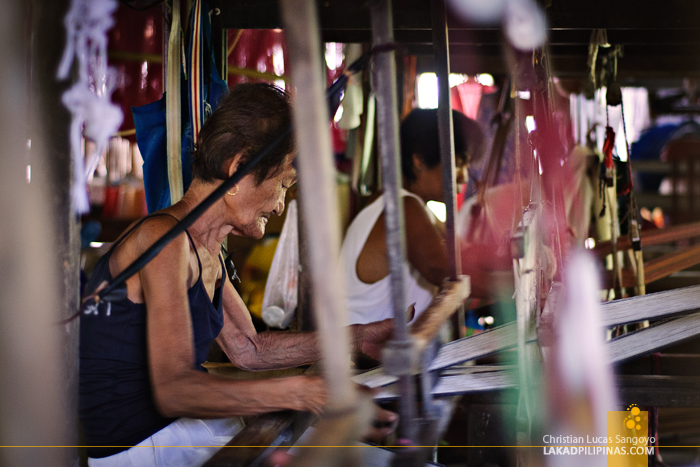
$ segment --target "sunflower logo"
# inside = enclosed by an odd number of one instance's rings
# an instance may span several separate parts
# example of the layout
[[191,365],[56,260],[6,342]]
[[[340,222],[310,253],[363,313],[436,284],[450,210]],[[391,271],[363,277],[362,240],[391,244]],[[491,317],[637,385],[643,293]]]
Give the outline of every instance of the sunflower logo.
[[636,428],[638,430],[642,429],[639,423],[641,420],[640,413],[642,412],[636,404],[632,404],[626,409],[631,414],[624,419],[624,423],[625,427],[631,430]]

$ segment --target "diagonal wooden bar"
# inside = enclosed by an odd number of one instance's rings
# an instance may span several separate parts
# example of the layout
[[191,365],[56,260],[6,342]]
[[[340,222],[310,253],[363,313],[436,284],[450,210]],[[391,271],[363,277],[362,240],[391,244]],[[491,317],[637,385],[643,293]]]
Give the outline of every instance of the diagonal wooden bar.
[[[310,425],[314,418],[309,414],[287,411],[264,414],[258,416],[252,421],[228,443],[203,465],[206,467],[246,467],[252,465],[267,454],[272,447],[287,445],[291,445],[297,441],[299,437]],[[295,424],[300,426],[295,430]]]
[[649,283],[669,275],[700,263],[700,245],[696,245],[677,252],[669,254],[656,258],[645,263],[645,282]]
[[[647,230],[641,232],[641,240],[643,246],[652,246],[700,236],[700,222],[692,222],[694,223],[681,224],[657,230]],[[612,244],[609,240],[598,244],[593,250],[598,256],[605,256],[612,253]],[[618,251],[626,250],[632,248],[632,244],[628,237],[622,237],[618,240],[617,247]]]
[[447,321],[470,295],[470,282],[468,276],[460,276],[455,280],[445,280],[439,292],[433,299],[430,305],[416,320],[412,325],[410,332],[414,348],[418,353],[422,353],[428,344],[432,339],[436,338],[443,323]]
[[[650,283],[692,266],[700,264],[700,244],[671,253],[653,259],[644,263],[645,275],[645,284]],[[637,284],[635,274],[630,270],[623,270],[621,287],[635,287]],[[604,284],[612,284],[611,272],[607,271],[604,278]]]

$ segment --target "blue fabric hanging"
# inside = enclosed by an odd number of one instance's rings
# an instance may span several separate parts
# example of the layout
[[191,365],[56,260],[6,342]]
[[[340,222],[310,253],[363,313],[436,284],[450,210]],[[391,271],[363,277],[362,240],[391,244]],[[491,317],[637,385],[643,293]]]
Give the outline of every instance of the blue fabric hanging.
[[[140,107],[132,107],[138,146],[144,161],[143,172],[148,212],[150,213],[171,206],[167,167],[166,123],[165,94],[160,100]],[[191,64],[192,45],[199,43],[201,47],[200,57],[207,57],[200,61],[199,74],[202,78],[202,100],[200,104],[205,120],[228,92],[227,82],[219,77],[215,64],[211,39],[210,6],[202,0],[200,14],[200,41],[195,41],[191,32],[188,36],[188,44],[186,48],[186,62]],[[188,76],[182,75],[181,83],[182,154],[183,186],[186,192],[192,180],[191,166],[194,143],[192,133],[191,109],[189,95],[190,82],[186,79],[192,77],[191,66],[188,66]],[[193,22],[193,15],[197,10],[193,8],[189,21],[190,26]]]

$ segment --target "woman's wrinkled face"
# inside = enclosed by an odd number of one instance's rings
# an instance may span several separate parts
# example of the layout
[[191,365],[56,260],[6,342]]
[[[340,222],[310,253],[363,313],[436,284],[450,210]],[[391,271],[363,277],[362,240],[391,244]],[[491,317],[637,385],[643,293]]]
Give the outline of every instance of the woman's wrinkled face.
[[253,174],[246,175],[238,184],[238,190],[234,187],[230,192],[236,195],[225,195],[227,203],[230,207],[232,229],[231,233],[235,235],[250,237],[258,239],[264,235],[267,223],[271,215],[280,215],[284,212],[286,191],[297,181],[296,171],[293,166],[293,155],[288,155],[280,169],[273,173],[258,186]]

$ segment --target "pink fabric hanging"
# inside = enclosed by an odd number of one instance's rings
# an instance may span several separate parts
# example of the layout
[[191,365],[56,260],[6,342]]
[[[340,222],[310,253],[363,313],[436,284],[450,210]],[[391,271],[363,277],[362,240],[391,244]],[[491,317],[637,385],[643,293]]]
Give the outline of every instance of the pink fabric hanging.
[[478,112],[479,106],[483,92],[483,86],[475,81],[467,81],[451,88],[452,108],[461,112],[471,119],[476,119]]

